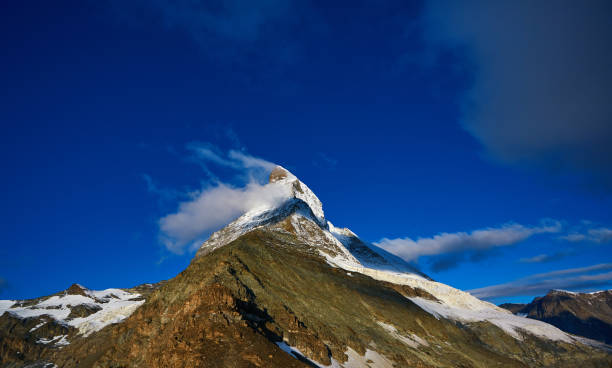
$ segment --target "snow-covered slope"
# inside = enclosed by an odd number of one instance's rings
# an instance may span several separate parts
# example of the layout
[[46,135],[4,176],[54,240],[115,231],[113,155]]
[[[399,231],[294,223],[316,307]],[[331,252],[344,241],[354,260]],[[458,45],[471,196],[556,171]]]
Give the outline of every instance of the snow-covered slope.
[[223,229],[215,233],[203,244],[198,252],[198,256],[206,254],[236,239],[251,230],[265,226],[271,230],[291,233],[318,252],[331,266],[367,275],[375,279],[425,290],[439,301],[433,301],[417,297],[410,299],[417,305],[438,318],[445,318],[466,322],[487,321],[499,327],[515,338],[521,339],[521,332],[529,333],[540,337],[567,342],[576,341],[572,336],[549,324],[517,316],[490,303],[480,300],[468,293],[432,280],[405,261],[373,245],[362,241],[357,235],[347,228],[337,228],[325,218],[321,202],[311,190],[293,174],[278,165],[270,175],[270,185],[283,185],[289,194],[287,201],[279,207],[259,209],[246,213]]

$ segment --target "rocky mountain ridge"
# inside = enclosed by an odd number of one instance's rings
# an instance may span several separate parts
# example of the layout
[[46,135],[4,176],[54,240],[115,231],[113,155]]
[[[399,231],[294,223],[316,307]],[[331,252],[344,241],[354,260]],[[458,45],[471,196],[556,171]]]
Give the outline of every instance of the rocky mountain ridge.
[[[128,289],[119,299],[133,306],[129,312],[86,335],[62,315],[44,311],[41,304],[49,300],[61,309],[84,309],[81,313],[96,316],[93,305],[113,296],[111,292],[92,292],[78,286],[69,288],[72,299],[90,298],[85,303],[68,302],[60,297],[24,303],[9,301],[0,312],[0,367],[38,366],[43,367],[333,367],[544,367],[608,367],[612,362],[612,354],[603,344],[568,334],[547,323],[520,317],[450,286],[436,282],[403,261],[363,241],[348,229],[335,227],[325,218],[321,202],[308,187],[285,169],[278,167],[271,172],[269,184],[286,189],[287,197],[283,204],[251,210],[214,234],[203,244],[189,266],[175,278],[149,288],[149,293]],[[27,332],[41,322],[36,318],[45,318],[61,327],[73,328],[67,338],[68,344],[46,343]],[[24,308],[20,315],[9,309]],[[64,331],[53,332],[47,336],[55,337]]]

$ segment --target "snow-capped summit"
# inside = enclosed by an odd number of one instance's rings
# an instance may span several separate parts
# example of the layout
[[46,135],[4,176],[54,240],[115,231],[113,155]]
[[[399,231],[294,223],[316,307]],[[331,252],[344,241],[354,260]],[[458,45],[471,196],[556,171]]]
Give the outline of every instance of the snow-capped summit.
[[[290,172],[281,166],[276,166],[270,174],[268,186],[276,187],[286,194],[286,200],[275,207],[261,207],[250,210],[220,230],[214,233],[205,241],[197,252],[196,256],[207,254],[224,245],[228,244],[242,235],[261,226],[277,223],[293,215],[308,219],[322,229],[328,231],[328,224],[325,218],[321,202],[311,189]],[[329,237],[333,238],[330,233]]]
[[291,197],[300,199],[307,204],[321,225],[325,225],[326,223],[321,201],[318,198],[307,185],[306,185],[290,172],[278,164],[269,175],[269,184],[286,185],[289,187]]
[[281,180],[288,179],[296,179],[296,177],[291,173],[283,167],[279,165],[277,165],[271,172],[269,176],[269,183],[273,183]]
[[323,256],[332,265],[350,270],[374,269],[384,271],[397,272],[420,279],[428,279],[428,277],[403,260],[381,249],[363,241],[353,232],[347,228],[337,228],[325,218],[321,201],[307,185],[286,169],[281,166],[277,166],[270,172],[268,186],[275,186],[286,191],[287,199],[275,207],[260,207],[247,212],[220,230],[212,234],[201,246],[197,253],[196,257],[208,254],[247,233],[258,228],[265,227],[270,230],[290,232]]

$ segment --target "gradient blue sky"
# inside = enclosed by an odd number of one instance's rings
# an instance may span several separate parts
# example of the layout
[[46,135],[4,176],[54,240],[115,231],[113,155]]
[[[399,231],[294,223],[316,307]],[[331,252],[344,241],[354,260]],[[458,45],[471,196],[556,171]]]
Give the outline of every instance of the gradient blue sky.
[[159,219],[174,212],[195,193],[204,193],[220,183],[239,188],[245,185],[245,168],[218,164],[194,155],[193,147],[204,147],[224,158],[233,150],[285,166],[311,187],[323,202],[326,215],[336,226],[348,226],[365,240],[389,245],[438,280],[498,302],[528,300],[552,287],[580,290],[610,288],[612,277],[612,184],[611,31],[609,2],[512,2],[504,5],[473,1],[458,4],[439,2],[382,2],[264,1],[260,2],[216,1],[204,5],[191,1],[47,1],[24,1],[3,5],[0,26],[0,162],[2,166],[0,229],[0,297],[17,299],[50,294],[77,282],[91,288],[126,287],[173,277],[189,264],[193,251],[170,252],[160,241]]

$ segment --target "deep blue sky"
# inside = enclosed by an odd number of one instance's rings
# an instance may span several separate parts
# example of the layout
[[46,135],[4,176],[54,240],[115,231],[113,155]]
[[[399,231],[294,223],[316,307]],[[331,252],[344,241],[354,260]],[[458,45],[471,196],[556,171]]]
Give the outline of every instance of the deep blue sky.
[[[574,90],[558,95],[545,93],[527,55],[512,64],[513,72],[528,77],[522,84],[507,76],[505,65],[489,55],[519,54],[521,45],[494,41],[510,37],[484,21],[473,30],[430,3],[352,1],[350,7],[326,2],[263,2],[259,5],[220,1],[204,8],[187,1],[170,2],[66,1],[17,1],[3,6],[0,25],[0,162],[2,170],[0,228],[0,297],[17,299],[53,293],[77,282],[94,289],[123,287],[170,278],[186,267],[194,253],[173,254],[160,243],[158,219],[176,211],[182,194],[215,185],[187,146],[197,141],[223,154],[233,149],[285,166],[311,187],[323,202],[326,216],[338,226],[347,226],[366,240],[431,238],[437,234],[463,232],[521,224],[526,229],[541,228],[543,219],[558,220],[559,230],[537,234],[502,246],[487,241],[477,252],[469,239],[441,254],[419,257],[418,265],[435,279],[466,290],[515,281],[529,285],[541,280],[530,275],[602,264],[599,268],[566,273],[583,279],[556,278],[551,284],[576,290],[610,288],[612,256],[608,231],[612,226],[610,166],[610,115],[598,101],[576,102],[572,111],[583,111],[581,119],[558,118],[572,115],[559,112],[575,94],[610,97],[608,87],[594,88],[610,79],[607,74],[593,80],[588,60],[608,60],[611,53],[596,46],[610,39],[609,25],[596,37],[580,30],[605,3],[584,10],[576,21],[562,9],[555,14],[571,21],[601,54],[584,52],[585,60],[555,64],[577,38],[533,58],[551,57],[551,77],[572,75]],[[207,166],[227,184],[243,186],[240,176],[224,167]],[[534,290],[493,300],[526,300],[544,291]],[[512,98],[531,92],[529,103]],[[491,29],[491,39],[475,37]],[[439,260],[447,260],[448,267],[434,267]],[[549,44],[544,35],[532,42]],[[499,9],[483,9],[493,15]]]

